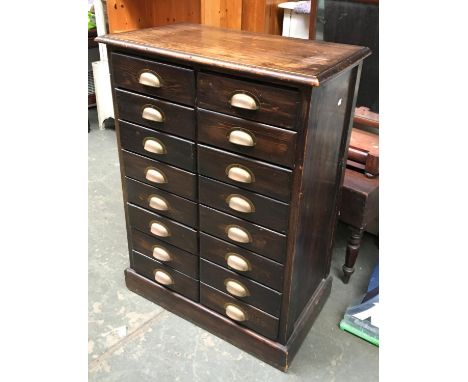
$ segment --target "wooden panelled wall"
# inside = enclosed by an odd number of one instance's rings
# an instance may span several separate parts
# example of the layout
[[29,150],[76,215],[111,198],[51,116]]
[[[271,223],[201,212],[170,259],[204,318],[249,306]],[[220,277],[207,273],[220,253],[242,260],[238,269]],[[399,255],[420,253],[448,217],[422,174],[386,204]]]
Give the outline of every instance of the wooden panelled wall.
[[281,35],[283,11],[276,6],[286,0],[107,0],[107,8],[109,32],[114,33],[180,22],[189,22],[221,27]]

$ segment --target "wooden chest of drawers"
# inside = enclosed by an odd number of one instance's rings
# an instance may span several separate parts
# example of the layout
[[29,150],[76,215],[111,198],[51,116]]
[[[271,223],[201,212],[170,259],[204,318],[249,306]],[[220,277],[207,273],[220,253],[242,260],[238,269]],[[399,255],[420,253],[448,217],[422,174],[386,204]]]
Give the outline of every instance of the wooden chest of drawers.
[[131,266],[124,272],[129,289],[189,320],[282,370],[286,370],[331,290],[330,262],[340,189],[362,61],[370,53],[368,48],[293,39],[186,24],[179,24],[100,37],[97,41],[108,44]]

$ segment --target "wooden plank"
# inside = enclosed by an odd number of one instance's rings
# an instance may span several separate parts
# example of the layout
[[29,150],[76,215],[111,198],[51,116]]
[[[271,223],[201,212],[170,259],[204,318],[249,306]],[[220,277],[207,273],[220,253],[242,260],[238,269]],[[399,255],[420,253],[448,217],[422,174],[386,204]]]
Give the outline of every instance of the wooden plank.
[[200,23],[200,0],[149,0],[151,3],[153,17],[152,22],[153,26],[158,26],[183,22],[187,22]]
[[110,33],[115,33],[150,27],[152,26],[152,16],[150,12],[148,12],[148,4],[152,0],[110,0],[106,2],[109,28]]
[[265,12],[266,0],[243,0],[242,5],[242,18],[241,29],[246,31],[255,32],[259,32],[263,33],[265,24]]
[[107,9],[109,28],[110,33],[115,33],[157,26],[182,22],[187,22],[200,23],[200,0],[109,0],[107,3]]
[[287,81],[300,84],[316,86],[343,70],[351,67],[370,54],[370,50],[364,47],[326,42],[287,38],[279,36],[216,28],[204,25],[194,24],[177,24],[156,28],[103,36],[97,38],[98,42],[105,43],[115,46],[170,59],[183,60],[188,64],[208,65],[214,69],[222,69],[234,72],[241,72],[243,76],[254,75],[262,75],[264,80],[270,80]]
[[241,29],[242,9],[242,0],[201,0],[201,23],[205,25],[234,29]]

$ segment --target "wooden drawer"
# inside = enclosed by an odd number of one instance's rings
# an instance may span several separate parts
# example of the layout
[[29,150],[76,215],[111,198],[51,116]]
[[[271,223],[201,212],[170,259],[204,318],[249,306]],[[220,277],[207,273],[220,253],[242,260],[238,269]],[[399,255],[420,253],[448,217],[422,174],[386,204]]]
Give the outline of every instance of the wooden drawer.
[[194,105],[195,95],[195,76],[193,70],[130,56],[114,53],[112,53],[111,58],[113,79],[116,87],[120,87],[155,96],[188,105]]
[[[147,127],[193,140],[195,140],[195,113],[194,109],[187,107],[178,105],[122,90],[116,89],[115,94],[119,118],[143,125]],[[156,121],[162,118],[162,122]]]
[[149,258],[137,252],[133,251],[133,268],[137,273],[158,283],[176,292],[181,294],[190,299],[195,301],[199,301],[199,282],[155,260]]
[[[295,128],[300,101],[299,92],[291,89],[258,83],[253,81],[236,79],[219,75],[203,73],[199,73],[197,82],[198,94],[198,107],[213,110],[247,119],[288,128]],[[253,102],[253,109],[242,108],[234,105],[233,97],[240,94],[247,95]]]
[[281,301],[282,294],[247,278],[207,261],[202,259],[200,262],[200,281],[222,292],[230,295],[276,317],[280,317]]
[[264,226],[282,233],[286,233],[288,228],[289,214],[289,205],[255,193],[201,176],[199,176],[199,202],[214,208]]
[[197,225],[197,204],[188,200],[167,192],[126,177],[127,187],[128,201],[139,206],[153,211],[159,214],[195,228]]
[[210,235],[200,232],[200,257],[210,260],[210,261],[227,268],[237,273],[259,282],[279,291],[283,290],[283,275],[284,267],[280,264],[267,258],[232,244],[216,238]]
[[205,206],[199,205],[199,223],[200,231],[207,233],[255,252],[274,260],[283,263],[285,259],[286,249],[286,236],[224,213],[217,211]]
[[[207,307],[232,319],[239,324],[255,331],[261,335],[274,340],[276,339],[278,331],[278,326],[279,320],[276,318],[254,307],[236,299],[209,286],[201,282],[200,283],[200,302]],[[232,305],[243,312],[244,317],[244,321],[239,321],[239,315],[237,320],[227,314],[227,311]]]
[[174,193],[178,195],[192,200],[196,200],[196,175],[172,166],[153,160],[122,150],[123,159],[126,176],[136,179],[148,184],[156,186],[161,189]]
[[231,184],[238,186],[251,191],[257,192],[288,203],[291,195],[290,187],[292,178],[292,171],[262,162],[237,155],[202,145],[198,145],[198,159],[199,173],[206,176]]
[[164,264],[181,272],[195,279],[199,279],[199,257],[162,241],[154,237],[149,236],[137,230],[132,229],[132,246],[134,250],[153,259],[153,258]]
[[154,130],[123,121],[119,121],[121,145],[124,149],[144,155],[181,168],[192,172],[196,171],[195,143],[178,137],[158,132]]
[[197,254],[198,245],[197,240],[197,231],[187,226],[181,224],[157,214],[145,210],[132,204],[128,204],[129,220],[131,226],[145,233],[184,250],[192,253]]
[[204,143],[263,160],[292,168],[294,167],[294,159],[296,144],[296,132],[282,129],[263,124],[258,123],[205,110],[199,109],[197,113],[198,123],[198,141]]

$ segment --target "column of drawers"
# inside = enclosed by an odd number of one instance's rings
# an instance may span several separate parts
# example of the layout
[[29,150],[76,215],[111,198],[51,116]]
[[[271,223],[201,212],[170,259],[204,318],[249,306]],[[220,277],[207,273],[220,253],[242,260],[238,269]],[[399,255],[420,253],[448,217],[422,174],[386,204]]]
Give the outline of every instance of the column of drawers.
[[195,74],[193,70],[121,54],[113,53],[112,58],[112,67],[115,103],[119,120],[119,127],[121,158],[123,166],[128,219],[131,238],[131,252],[133,268],[136,272],[194,301],[199,301],[198,215],[197,198],[196,125],[195,100]]
[[299,94],[291,89],[258,83],[252,81],[209,73],[199,73],[197,78],[198,100],[197,118],[198,122],[198,146],[200,250],[200,303],[271,339],[277,338],[281,306],[290,207],[292,175],[297,134],[294,130],[299,99]]

